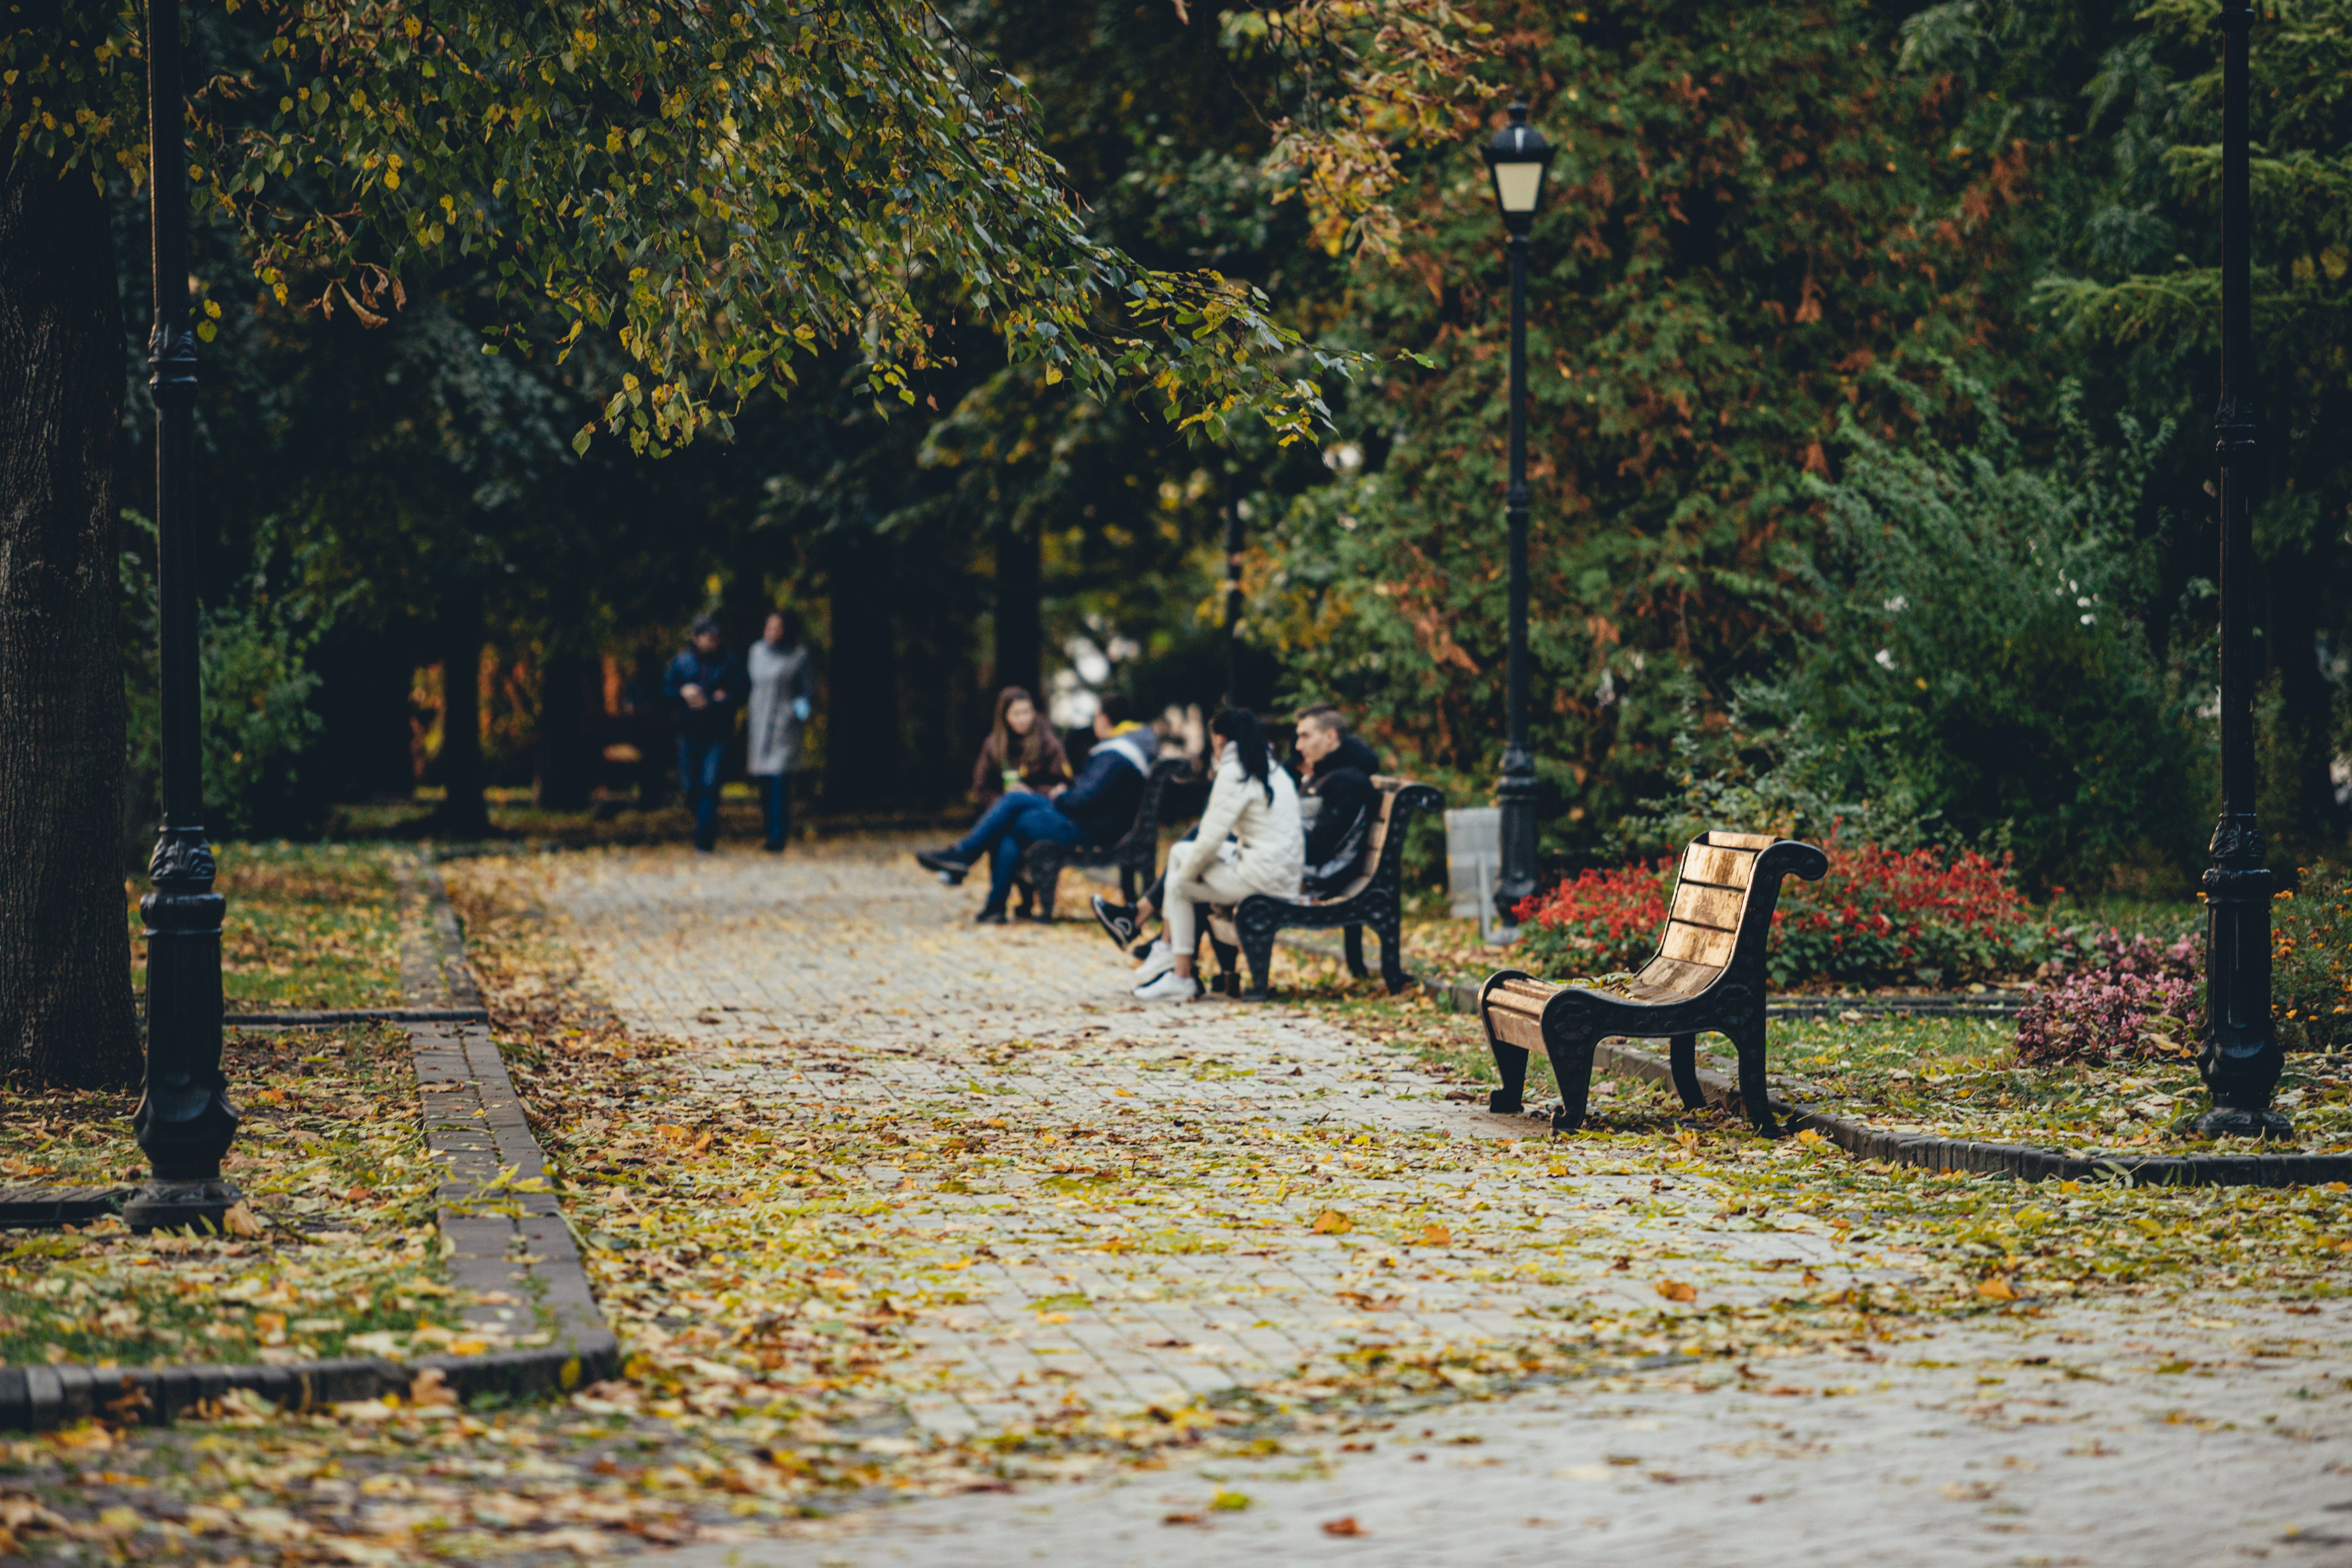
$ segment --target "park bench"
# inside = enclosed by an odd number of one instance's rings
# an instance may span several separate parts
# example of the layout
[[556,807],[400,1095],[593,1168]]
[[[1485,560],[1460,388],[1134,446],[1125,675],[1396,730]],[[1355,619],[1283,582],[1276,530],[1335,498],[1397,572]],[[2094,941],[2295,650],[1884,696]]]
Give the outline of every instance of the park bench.
[[1161,807],[1169,786],[1191,774],[1192,763],[1183,757],[1156,760],[1148,773],[1136,819],[1127,833],[1108,847],[1067,846],[1041,840],[1029,845],[1023,854],[1014,873],[1018,913],[1027,918],[1050,921],[1055,916],[1060,874],[1066,867],[1118,870],[1123,900],[1131,905],[1157,872]]
[[[1444,797],[1433,787],[1385,775],[1371,779],[1379,795],[1359,874],[1341,892],[1317,900],[1253,894],[1235,906],[1212,906],[1207,924],[1221,967],[1218,989],[1248,1000],[1265,1000],[1276,935],[1284,928],[1342,928],[1346,962],[1354,977],[1368,977],[1362,949],[1363,929],[1370,926],[1381,944],[1382,979],[1392,995],[1408,984],[1401,955],[1402,856],[1411,813],[1442,809]],[[1249,988],[1243,990],[1236,952],[1249,963]]]
[[1563,1099],[1551,1121],[1556,1131],[1575,1131],[1585,1118],[1596,1046],[1605,1037],[1668,1038],[1673,1081],[1686,1108],[1705,1104],[1695,1065],[1696,1037],[1702,1032],[1723,1033],[1736,1047],[1741,1096],[1751,1122],[1767,1137],[1778,1136],[1766,1084],[1766,944],[1781,880],[1789,874],[1817,881],[1828,868],[1823,851],[1806,843],[1712,830],[1689,843],[1678,868],[1673,904],[1657,952],[1632,981],[1620,984],[1555,984],[1510,970],[1496,973],[1480,988],[1479,1012],[1503,1085],[1490,1098],[1490,1110],[1505,1113],[1521,1110],[1529,1050],[1545,1051]]

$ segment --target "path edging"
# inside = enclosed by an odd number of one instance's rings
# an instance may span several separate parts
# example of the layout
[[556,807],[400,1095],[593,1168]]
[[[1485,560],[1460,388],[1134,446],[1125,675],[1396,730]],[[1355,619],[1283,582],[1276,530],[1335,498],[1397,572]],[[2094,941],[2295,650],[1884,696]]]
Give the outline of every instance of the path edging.
[[[1892,1131],[1773,1096],[1769,1104],[1792,1131],[1811,1131],[1856,1156],[1944,1171],[2004,1174],[2021,1180],[2128,1180],[2136,1184],[2284,1186],[2352,1180],[2352,1154],[2134,1155],[2114,1151],[2081,1155],[2038,1146]],[[1603,1040],[1596,1048],[1594,1068],[1615,1075],[1671,1083],[1673,1071],[1665,1059],[1617,1040]],[[1479,983],[1423,981],[1423,989],[1453,1012],[1476,1014]],[[1706,1101],[1738,1112],[1742,1104],[1735,1078],[1701,1065],[1696,1075]]]
[[547,1185],[545,1164],[487,1024],[437,867],[425,876],[402,879],[428,900],[428,921],[415,942],[404,937],[403,985],[414,1000],[458,1004],[414,1011],[463,1016],[411,1029],[411,1047],[431,1158],[446,1167],[437,1219],[452,1282],[465,1289],[504,1297],[467,1309],[467,1322],[510,1331],[514,1314],[536,1307],[551,1318],[550,1345],[462,1356],[324,1359],[280,1364],[106,1367],[83,1363],[0,1368],[0,1429],[44,1431],[94,1418],[159,1425],[239,1389],[295,1410],[392,1395],[412,1397],[427,1372],[438,1372],[440,1388],[462,1402],[485,1394],[520,1398],[562,1392],[618,1373],[621,1348],[595,1303],[573,1236],[553,1192],[515,1189]]

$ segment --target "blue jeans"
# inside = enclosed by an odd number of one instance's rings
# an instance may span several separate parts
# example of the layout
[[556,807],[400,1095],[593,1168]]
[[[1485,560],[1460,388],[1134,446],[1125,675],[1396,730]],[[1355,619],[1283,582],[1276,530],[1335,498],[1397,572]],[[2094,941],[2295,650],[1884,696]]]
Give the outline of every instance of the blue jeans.
[[1023,792],[1008,793],[987,810],[973,829],[951,848],[958,858],[971,860],[993,853],[987,908],[1001,909],[1005,904],[1021,853],[1031,843],[1045,840],[1072,847],[1085,841],[1084,830],[1044,795]]
[[698,741],[680,735],[677,742],[681,788],[695,818],[694,840],[698,848],[709,849],[714,846],[719,792],[719,776],[725,743],[723,740]]
[[790,830],[791,805],[790,779],[787,773],[759,775],[758,781],[761,788],[767,845],[772,848],[782,847],[787,840]]

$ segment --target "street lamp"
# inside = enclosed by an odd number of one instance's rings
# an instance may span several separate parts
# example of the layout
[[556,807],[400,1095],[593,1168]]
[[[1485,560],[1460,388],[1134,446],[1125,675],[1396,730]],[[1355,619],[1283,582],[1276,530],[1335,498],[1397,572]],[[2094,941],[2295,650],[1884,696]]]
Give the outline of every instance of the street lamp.
[[1554,150],[1540,132],[1527,124],[1528,104],[1516,99],[1509,108],[1509,121],[1483,150],[1507,232],[1510,268],[1509,446],[1507,502],[1509,544],[1507,690],[1507,738],[1497,794],[1500,809],[1500,863],[1494,898],[1504,924],[1510,925],[1517,904],[1536,892],[1538,781],[1527,734],[1528,687],[1527,625],[1528,593],[1528,541],[1529,494],[1526,480],[1526,279],[1529,237]]
[[123,1218],[132,1230],[218,1226],[239,1194],[220,1179],[220,1164],[237,1127],[220,1068],[222,1025],[221,929],[225,900],[213,888],[215,863],[202,827],[201,715],[193,530],[186,485],[195,390],[195,342],[190,330],[186,177],[189,164],[184,125],[178,0],[150,0],[148,42],[153,319],[148,359],[155,409],[163,822],[151,862],[152,890],[142,901],[148,953],[146,1072],[132,1126],[152,1175],[126,1203]]
[[2249,52],[2252,13],[2248,0],[2221,0],[2224,40],[2221,192],[2221,385],[2216,417],[2220,519],[2221,806],[2204,882],[2208,912],[2208,1026],[2198,1063],[2214,1108],[2193,1121],[2194,1131],[2206,1136],[2285,1136],[2293,1131],[2288,1118],[2270,1107],[2284,1063],[2272,1019],[2271,879],[2254,813],[2257,784],[2248,613],[2253,557],[2249,506],[2258,445],[2254,418],[2250,300]]

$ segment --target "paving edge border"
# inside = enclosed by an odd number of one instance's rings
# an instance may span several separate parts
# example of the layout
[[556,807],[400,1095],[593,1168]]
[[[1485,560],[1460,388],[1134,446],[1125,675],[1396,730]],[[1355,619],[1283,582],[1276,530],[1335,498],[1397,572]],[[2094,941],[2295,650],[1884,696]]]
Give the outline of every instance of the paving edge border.
[[437,1219],[452,1282],[504,1298],[467,1309],[468,1321],[507,1324],[498,1314],[535,1306],[551,1318],[552,1343],[537,1348],[413,1359],[336,1358],[280,1364],[106,1367],[81,1364],[0,1368],[0,1429],[43,1432],[100,1416],[158,1426],[234,1390],[246,1390],[292,1410],[410,1393],[423,1373],[437,1370],[444,1388],[463,1402],[483,1394],[521,1398],[564,1391],[618,1373],[621,1349],[594,1302],[573,1235],[552,1192],[515,1192],[514,1187],[547,1172],[488,1026],[472,1020],[477,995],[437,868],[428,868],[419,889],[428,901],[425,935],[433,951],[404,953],[404,987],[425,982],[421,963],[457,1007],[414,1011],[465,1014],[465,1018],[423,1022],[411,1030],[411,1050],[431,1157],[447,1166]]
[[[2150,1156],[2109,1152],[2079,1155],[2037,1146],[1893,1131],[1817,1110],[1775,1096],[1770,1105],[1791,1131],[1811,1131],[1856,1156],[1941,1170],[2000,1174],[2021,1180],[2128,1180],[2137,1184],[2284,1186],[2352,1180],[2352,1154],[2234,1154]],[[1612,1074],[1661,1082],[1673,1081],[1667,1060],[1615,1040],[1603,1040],[1596,1049],[1595,1068]],[[1478,983],[1423,981],[1423,990],[1454,1013],[1476,1013]],[[1707,1101],[1737,1110],[1740,1102],[1735,1078],[1702,1065],[1696,1076]]]

